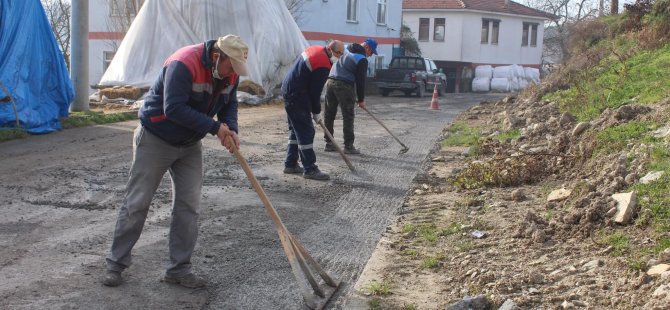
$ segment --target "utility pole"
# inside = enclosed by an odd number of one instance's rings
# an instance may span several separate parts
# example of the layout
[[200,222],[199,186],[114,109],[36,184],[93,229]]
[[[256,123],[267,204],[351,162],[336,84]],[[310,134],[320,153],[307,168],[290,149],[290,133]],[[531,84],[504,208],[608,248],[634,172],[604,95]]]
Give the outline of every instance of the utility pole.
[[89,36],[88,24],[89,0],[72,0],[71,6],[72,10],[71,17],[71,35],[70,76],[74,85],[75,97],[70,107],[70,111],[87,111],[90,109],[89,104],[89,85],[89,47],[88,34]]

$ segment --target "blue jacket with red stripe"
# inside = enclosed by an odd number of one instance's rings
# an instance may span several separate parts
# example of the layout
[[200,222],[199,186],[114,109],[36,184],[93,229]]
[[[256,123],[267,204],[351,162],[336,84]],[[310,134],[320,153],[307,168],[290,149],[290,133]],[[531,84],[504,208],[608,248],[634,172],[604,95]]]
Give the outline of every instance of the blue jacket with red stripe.
[[296,105],[300,108],[310,109],[311,113],[317,114],[321,112],[320,96],[332,65],[325,47],[321,46],[310,46],[301,54],[285,76],[281,87],[286,106]]
[[[172,145],[183,146],[195,143],[205,137],[207,133],[215,135],[221,123],[227,124],[230,129],[238,132],[237,114],[238,108],[236,93],[239,82],[238,76],[234,75],[223,80],[217,80],[212,77],[212,69],[214,65],[209,57],[210,51],[216,40],[211,40],[203,43],[184,47],[178,50],[165,61],[163,69],[147,95],[143,105],[138,112],[141,124],[150,132]],[[218,121],[213,119],[216,114]]]

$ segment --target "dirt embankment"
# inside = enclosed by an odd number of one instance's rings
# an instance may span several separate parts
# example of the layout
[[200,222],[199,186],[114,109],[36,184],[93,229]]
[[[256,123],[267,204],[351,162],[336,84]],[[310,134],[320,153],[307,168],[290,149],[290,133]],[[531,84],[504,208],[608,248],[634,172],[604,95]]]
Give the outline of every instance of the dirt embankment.
[[[657,122],[667,118],[668,99],[655,106],[626,105],[614,110],[606,110],[593,122],[578,122],[570,113],[561,113],[555,103],[509,97],[496,103],[484,102],[460,114],[455,122],[478,128],[480,137],[490,137],[474,147],[443,147],[431,156],[433,166],[414,180],[412,196],[408,197],[394,224],[388,228],[356,286],[360,303],[374,309],[507,309],[571,309],[666,309],[670,304],[670,274],[664,264],[670,264],[670,249],[637,257],[638,266],[631,263],[630,255],[622,255],[628,248],[663,246],[657,242],[667,237],[668,232],[654,232],[650,225],[637,225],[633,222],[640,217],[634,207],[629,217],[624,210],[626,203],[620,194],[640,182],[649,172],[651,147],[643,143],[628,143],[621,151],[607,152],[596,138],[599,132],[631,122]],[[659,129],[655,134],[667,145],[667,133]],[[631,236],[623,247],[613,236],[624,236]],[[453,126],[444,130],[445,138],[455,134]],[[511,140],[500,138],[513,132]],[[649,198],[632,196],[632,201]]]

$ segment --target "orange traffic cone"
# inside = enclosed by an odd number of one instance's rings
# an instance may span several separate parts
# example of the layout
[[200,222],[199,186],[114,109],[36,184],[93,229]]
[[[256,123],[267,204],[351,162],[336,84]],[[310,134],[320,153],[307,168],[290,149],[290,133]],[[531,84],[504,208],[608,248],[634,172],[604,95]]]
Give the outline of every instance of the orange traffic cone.
[[434,110],[439,110],[438,91],[438,84],[435,84],[435,86],[432,98],[431,105],[431,109]]

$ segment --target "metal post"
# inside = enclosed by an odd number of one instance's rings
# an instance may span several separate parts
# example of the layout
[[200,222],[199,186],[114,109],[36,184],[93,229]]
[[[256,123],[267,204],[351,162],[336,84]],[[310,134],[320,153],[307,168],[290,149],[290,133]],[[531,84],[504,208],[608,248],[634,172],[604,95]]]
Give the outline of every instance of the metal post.
[[71,49],[70,64],[71,62],[70,75],[74,85],[75,97],[70,107],[70,111],[87,111],[90,109],[89,104],[89,65],[88,16],[89,0],[72,0],[71,27]]

